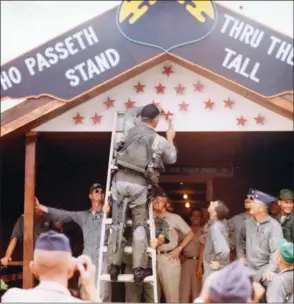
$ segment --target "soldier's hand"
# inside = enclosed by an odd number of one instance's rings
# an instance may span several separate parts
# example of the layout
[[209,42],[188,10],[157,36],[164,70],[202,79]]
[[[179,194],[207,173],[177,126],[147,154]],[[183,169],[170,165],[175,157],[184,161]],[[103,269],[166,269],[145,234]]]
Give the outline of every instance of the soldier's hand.
[[213,270],[220,270],[218,269],[222,268],[221,264],[217,261],[210,261],[209,263],[209,267]]
[[39,209],[41,205],[37,197],[35,197],[35,208],[38,209]]
[[265,273],[262,278],[264,279],[262,280],[272,281],[272,280],[275,275],[273,272],[269,271]]
[[38,199],[37,198],[36,196],[35,199],[35,209],[39,211],[42,211],[44,213],[48,213],[48,208],[45,206],[41,204],[40,203]]
[[164,111],[161,105],[159,104],[156,105],[157,107],[160,112],[160,113],[164,113]]
[[240,258],[240,260],[241,264],[242,262],[242,265],[246,266],[246,259],[247,258],[244,257]]
[[110,212],[110,205],[109,204],[105,204],[103,207],[103,209],[107,216]]
[[12,259],[8,257],[3,257],[1,260],[1,264],[5,267],[7,267],[9,263],[9,261],[10,263]]
[[196,274],[197,278],[201,279],[203,274],[203,270],[201,265],[197,264],[196,270]]
[[174,129],[173,128],[169,128],[167,131],[166,136],[168,141],[173,141],[175,137],[176,133]]
[[181,248],[177,247],[178,248],[173,249],[171,253],[168,255],[168,259],[171,260],[178,260],[180,255],[182,251]]
[[85,289],[94,287],[95,285],[95,267],[89,257],[85,255],[83,255],[77,258],[77,270],[79,270],[81,283]]
[[154,249],[155,249],[161,245],[160,241],[157,239],[153,239],[155,240],[151,240],[150,243],[150,247]]

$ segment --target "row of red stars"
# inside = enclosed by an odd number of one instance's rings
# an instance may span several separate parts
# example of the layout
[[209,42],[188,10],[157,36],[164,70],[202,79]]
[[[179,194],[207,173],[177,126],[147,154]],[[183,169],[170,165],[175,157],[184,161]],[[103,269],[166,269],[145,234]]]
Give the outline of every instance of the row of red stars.
[[[102,122],[102,115],[99,115],[95,112],[94,116],[91,117],[91,119],[94,125]],[[77,113],[76,116],[72,117],[75,122],[75,124],[83,124],[84,117]],[[248,120],[242,116],[238,118],[236,118],[238,127],[239,126],[245,126],[245,125]],[[254,117],[256,124],[260,124],[264,125],[264,121],[265,117],[264,117],[259,114],[257,117]],[[174,114],[169,111],[167,112],[162,114],[165,119],[166,120],[170,119]]]
[[[115,100],[108,97],[107,98],[105,102],[104,100],[104,103],[107,109],[108,109],[115,106],[114,105]],[[233,109],[232,108],[235,102],[229,98],[225,100],[224,101],[224,107]],[[205,106],[205,109],[212,109],[215,103],[216,102],[212,102],[210,98],[209,100],[204,102]],[[133,108],[135,105],[135,101],[133,101],[130,99],[128,99],[128,101],[124,103],[127,109]],[[187,111],[189,104],[188,104],[183,101],[180,105],[179,103],[180,109],[182,111]],[[160,104],[155,102],[153,102],[158,105]]]
[[[137,93],[145,92],[144,91],[146,85],[142,84],[139,80],[137,84],[133,86]],[[159,81],[159,83],[155,88],[157,94],[164,94],[165,92],[166,86],[162,85]],[[180,84],[179,84],[175,87],[174,88],[175,90],[177,95],[183,95],[186,88]],[[193,84],[194,88],[194,91],[202,92],[204,87],[204,86],[199,80],[197,83]]]

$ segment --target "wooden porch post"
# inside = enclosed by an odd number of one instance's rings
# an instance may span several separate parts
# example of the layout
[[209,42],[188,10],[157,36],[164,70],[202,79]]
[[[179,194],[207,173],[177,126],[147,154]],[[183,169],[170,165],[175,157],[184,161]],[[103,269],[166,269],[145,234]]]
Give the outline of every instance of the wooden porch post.
[[34,280],[29,268],[29,264],[33,257],[34,228],[34,210],[35,188],[36,159],[36,144],[37,132],[30,132],[26,134],[25,153],[25,174],[24,197],[24,224],[23,257],[23,288],[32,288],[34,285]]

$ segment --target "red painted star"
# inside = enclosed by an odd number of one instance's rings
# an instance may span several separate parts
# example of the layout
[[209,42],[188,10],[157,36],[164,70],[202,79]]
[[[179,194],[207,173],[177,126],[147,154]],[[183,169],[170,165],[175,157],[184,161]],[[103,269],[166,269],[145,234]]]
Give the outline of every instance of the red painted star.
[[77,115],[73,117],[73,119],[75,122],[75,124],[83,124],[83,120],[84,118],[85,117],[81,116],[78,112]]
[[170,74],[174,73],[173,69],[172,71],[172,65],[168,65],[170,66],[164,66],[162,73],[163,74],[165,74],[168,78]]
[[202,91],[204,87],[204,84],[203,86],[199,80],[196,84],[193,84],[194,88],[194,91],[202,92]]
[[242,116],[238,118],[236,118],[237,120],[237,125],[241,125],[244,126],[246,124],[247,120],[248,119],[246,119]]
[[234,103],[234,101],[233,101],[229,98],[226,100],[224,100],[225,106],[225,108],[232,108],[232,107]]
[[140,81],[133,87],[136,89],[136,93],[143,92],[144,92],[145,85],[141,84]]
[[129,98],[128,101],[124,103],[127,109],[133,108],[135,103],[135,102],[130,100]]
[[183,101],[180,105],[179,103],[180,111],[187,111],[189,104],[187,104]]
[[164,86],[160,83],[155,87],[155,88],[157,92],[157,94],[164,94],[164,91],[166,87]]
[[105,100],[104,103],[105,105],[107,109],[108,109],[114,106],[114,101],[116,100],[113,100],[108,97],[107,98],[106,102]]
[[169,120],[171,115],[172,117],[174,114],[169,111],[164,113],[163,114],[163,115],[165,119],[165,120]]
[[205,109],[212,109],[214,105],[214,101],[213,103],[209,98],[209,100],[204,102],[205,104]]
[[180,84],[178,84],[178,86],[174,88],[176,90],[176,94],[179,95],[183,95],[185,88],[186,87],[184,87]]
[[95,111],[95,115],[92,117],[91,118],[93,122],[93,124],[101,123],[102,116],[98,115]]
[[258,116],[254,118],[256,120],[256,124],[260,124],[264,125],[264,121],[265,117],[264,117],[259,114]]

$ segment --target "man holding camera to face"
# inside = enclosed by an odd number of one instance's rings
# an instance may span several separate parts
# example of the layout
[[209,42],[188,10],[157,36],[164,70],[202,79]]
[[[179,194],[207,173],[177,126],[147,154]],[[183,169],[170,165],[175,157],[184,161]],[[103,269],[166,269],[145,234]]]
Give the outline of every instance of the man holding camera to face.
[[81,256],[77,259],[73,259],[69,239],[60,233],[50,230],[49,232],[41,234],[37,240],[34,252],[34,259],[30,264],[30,268],[35,277],[38,277],[40,284],[32,289],[27,289],[11,288],[2,296],[2,302],[49,302],[86,302],[71,296],[68,286],[68,281],[73,275],[76,270],[80,275],[80,281],[85,291],[85,300],[92,302],[102,302],[97,296],[97,291],[95,285],[95,267],[92,263],[90,258],[86,256]]

